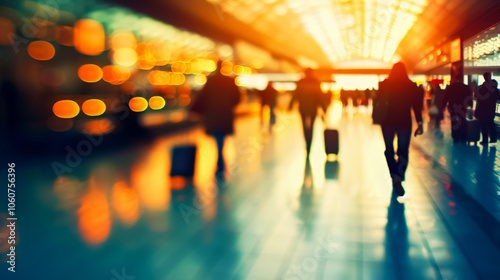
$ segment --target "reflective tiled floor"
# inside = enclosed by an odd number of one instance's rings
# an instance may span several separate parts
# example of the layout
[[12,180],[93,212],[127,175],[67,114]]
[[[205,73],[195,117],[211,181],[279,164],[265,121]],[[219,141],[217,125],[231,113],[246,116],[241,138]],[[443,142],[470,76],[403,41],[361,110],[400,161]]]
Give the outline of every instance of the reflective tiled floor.
[[[215,168],[215,143],[199,129],[188,130],[114,153],[91,153],[56,180],[51,162],[43,159],[33,160],[18,167],[18,194],[19,240],[16,279],[173,279],[177,280],[206,279],[500,279],[500,239],[498,201],[498,162],[496,150],[450,146],[446,139],[432,142],[435,148],[431,148],[425,135],[413,142],[406,186],[408,195],[399,201],[391,196],[390,179],[383,155],[383,142],[379,127],[372,125],[366,113],[341,113],[336,107],[327,119],[328,126],[340,128],[341,151],[337,161],[327,161],[323,151],[322,132],[325,126],[319,117],[316,123],[312,155],[307,162],[297,113],[279,112],[277,125],[270,131],[256,115],[238,119],[236,134],[227,140],[225,154],[229,168],[225,184],[217,184],[212,175]],[[196,143],[199,149],[194,188],[182,188],[183,178],[169,178],[170,148],[181,143]]]

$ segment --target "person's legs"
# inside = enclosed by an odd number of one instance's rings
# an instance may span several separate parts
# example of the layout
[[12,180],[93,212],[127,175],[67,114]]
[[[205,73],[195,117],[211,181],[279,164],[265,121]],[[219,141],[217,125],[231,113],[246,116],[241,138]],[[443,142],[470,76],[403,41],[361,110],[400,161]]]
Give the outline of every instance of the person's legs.
[[306,146],[307,156],[309,156],[311,148],[312,140],[313,129],[314,121],[316,116],[314,115],[301,115],[304,135]]
[[275,106],[269,105],[270,111],[270,125],[274,125],[276,122],[276,117],[274,107]]
[[217,169],[216,174],[221,174],[224,172],[225,164],[224,165],[223,150],[224,142],[226,134],[222,132],[217,132],[213,135],[216,141],[218,151],[217,149],[217,153],[218,155],[217,162]]
[[397,164],[395,160],[394,144],[394,140],[396,131],[394,127],[390,126],[382,126],[382,132],[386,149],[384,153],[386,160],[391,176],[391,178],[393,178],[395,173],[396,173],[397,168]]
[[409,149],[411,137],[411,127],[409,128],[401,128],[397,130],[398,145],[397,152],[398,157],[397,166],[397,178],[400,182],[405,180],[405,173],[408,166],[409,158]]
[[482,138],[481,143],[488,143],[488,122],[484,120],[480,119],[479,122],[480,122]]
[[[497,140],[497,135],[496,126],[494,122],[494,119],[490,119],[487,124],[489,133],[490,141],[491,142],[496,142]],[[488,139],[486,138],[485,138],[486,140]]]

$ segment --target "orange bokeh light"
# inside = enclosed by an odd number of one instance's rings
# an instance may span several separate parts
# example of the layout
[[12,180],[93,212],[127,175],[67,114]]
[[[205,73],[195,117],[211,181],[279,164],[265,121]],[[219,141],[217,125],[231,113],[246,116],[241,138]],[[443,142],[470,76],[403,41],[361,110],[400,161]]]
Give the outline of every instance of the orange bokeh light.
[[75,101],[69,100],[61,100],[56,102],[53,106],[53,112],[57,117],[64,118],[73,118],[78,115],[80,111],[80,107],[79,106]]
[[125,182],[121,181],[114,184],[113,188],[112,201],[112,205],[121,220],[125,224],[129,226],[133,225],[138,220],[139,216],[139,203],[138,196],[135,190],[127,186]]
[[185,75],[181,73],[172,73],[170,79],[170,84],[173,85],[182,85],[185,81]]
[[186,63],[179,61],[175,62],[171,65],[172,72],[177,73],[185,73],[187,69],[187,67]]
[[35,59],[38,60],[44,61],[49,60],[53,58],[55,54],[55,49],[51,43],[44,41],[34,41],[29,44],[27,49],[30,56]]
[[74,33],[74,45],[77,51],[83,54],[96,56],[100,54],[104,51],[105,47],[105,34],[103,26],[98,22],[93,20],[87,19],[82,19],[75,22]]
[[155,85],[168,85],[171,79],[170,75],[168,72],[164,71],[152,70],[154,71],[150,71],[148,75],[148,80],[150,84]]
[[111,48],[115,50],[122,48],[126,48],[135,49],[137,45],[137,41],[133,34],[129,32],[120,32],[120,33],[113,35],[111,41]]
[[106,107],[105,103],[101,100],[97,99],[89,99],[84,102],[82,106],[82,110],[86,115],[91,116],[97,116],[101,115],[106,111]]
[[133,97],[129,102],[129,106],[132,111],[137,112],[141,112],[146,110],[148,106],[148,102],[145,98],[141,97]]
[[80,67],[78,71],[78,75],[81,80],[89,83],[93,83],[97,82],[103,77],[103,73],[102,69],[98,66],[93,64],[85,64]]
[[104,67],[103,68],[103,80],[110,83],[114,85],[118,85],[122,84],[129,79],[131,74],[129,70],[126,67],[109,65]]
[[223,75],[228,76],[232,74],[233,73],[232,71],[232,67],[230,66],[222,66],[220,70],[220,73]]
[[151,69],[156,65],[156,61],[153,55],[150,55],[146,54],[138,57],[137,63],[137,67],[143,70],[147,70]]
[[96,187],[92,186],[93,179],[91,179],[91,183],[90,190],[81,198],[81,206],[78,211],[78,228],[84,240],[90,244],[99,244],[105,241],[109,236],[111,229],[111,221],[108,203],[105,193]]
[[165,101],[163,97],[159,96],[154,96],[150,98],[149,103],[150,108],[154,110],[159,110],[165,107],[166,102]]

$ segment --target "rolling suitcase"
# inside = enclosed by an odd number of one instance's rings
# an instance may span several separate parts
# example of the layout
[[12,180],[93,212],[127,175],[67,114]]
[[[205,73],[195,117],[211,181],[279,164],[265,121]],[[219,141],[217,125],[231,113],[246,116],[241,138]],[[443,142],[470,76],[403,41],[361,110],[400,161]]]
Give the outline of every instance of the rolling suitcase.
[[195,145],[186,145],[182,146],[177,146],[172,149],[172,155],[170,175],[172,177],[176,176],[180,176],[188,178],[194,176],[195,171],[196,151],[197,149]]
[[325,129],[324,133],[325,149],[326,154],[333,154],[337,155],[339,151],[339,135],[338,130],[334,129]]
[[466,136],[465,134],[467,144],[474,142],[475,146],[476,145],[480,138],[481,126],[479,120],[475,119],[466,119],[466,127],[465,125],[466,131]]

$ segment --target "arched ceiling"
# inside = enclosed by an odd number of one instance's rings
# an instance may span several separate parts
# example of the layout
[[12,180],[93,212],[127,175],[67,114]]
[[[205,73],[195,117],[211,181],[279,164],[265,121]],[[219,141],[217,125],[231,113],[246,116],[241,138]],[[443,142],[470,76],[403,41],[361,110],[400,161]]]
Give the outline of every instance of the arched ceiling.
[[388,65],[397,60],[402,59],[412,65],[416,64],[424,55],[442,43],[454,37],[475,22],[500,6],[500,1],[496,0],[144,0],[140,1],[116,0],[116,4],[123,5],[174,25],[194,31],[216,39],[231,41],[242,39],[270,51],[276,55],[296,60],[303,58],[314,61],[320,66],[337,68],[362,67],[366,65]]

